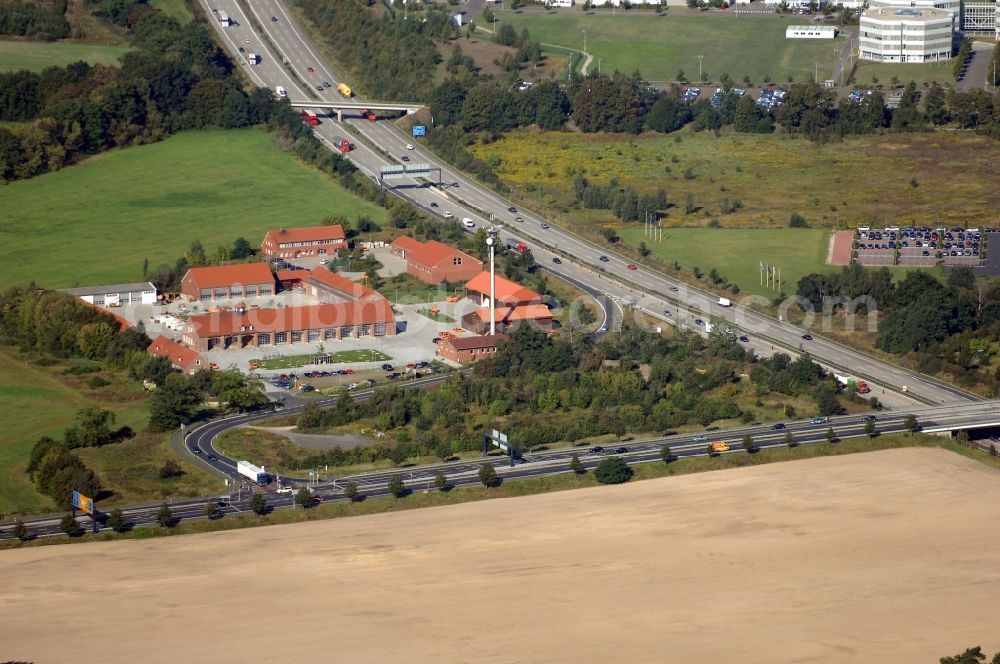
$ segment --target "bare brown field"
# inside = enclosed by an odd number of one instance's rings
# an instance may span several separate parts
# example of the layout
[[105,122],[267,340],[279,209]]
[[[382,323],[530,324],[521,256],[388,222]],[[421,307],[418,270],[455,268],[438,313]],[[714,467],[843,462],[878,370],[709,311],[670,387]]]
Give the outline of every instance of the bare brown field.
[[944,450],[911,448],[761,466],[511,499],[362,517],[189,536],[10,550],[0,554],[0,658],[35,662],[243,662],[251,660],[378,662],[742,662],[929,663],[978,643],[991,653],[1000,647],[994,610],[1000,587],[995,509],[1000,499],[1000,472]]

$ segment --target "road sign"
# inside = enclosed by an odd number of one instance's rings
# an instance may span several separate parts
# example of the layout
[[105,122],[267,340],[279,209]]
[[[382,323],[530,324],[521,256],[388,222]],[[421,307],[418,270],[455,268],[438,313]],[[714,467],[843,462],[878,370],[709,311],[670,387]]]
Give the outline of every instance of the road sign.
[[73,490],[73,507],[78,508],[87,513],[93,515],[94,513],[93,499],[81,494],[76,490]]
[[420,137],[425,136],[426,131],[426,127],[423,125],[414,125],[412,128],[412,135],[415,137]]

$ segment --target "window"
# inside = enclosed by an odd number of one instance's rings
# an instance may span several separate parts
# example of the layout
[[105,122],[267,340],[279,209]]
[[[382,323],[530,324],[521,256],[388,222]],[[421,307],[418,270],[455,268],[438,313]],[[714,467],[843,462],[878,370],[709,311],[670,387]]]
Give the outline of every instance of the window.
[[462,258],[459,256],[457,256],[453,258],[452,263],[454,265],[461,265],[462,263]]
[[376,323],[374,327],[374,336],[380,336],[385,335],[387,327],[385,323]]
[[268,333],[261,333],[257,335],[257,345],[269,345],[271,342],[271,335]]
[[287,332],[275,332],[274,337],[275,343],[287,343]]
[[256,287],[254,286],[247,286],[245,290],[246,290],[245,294],[248,296],[252,296],[256,295]]
[[329,340],[336,339],[336,329],[330,328],[324,329],[324,340]]
[[212,295],[212,293],[211,289],[201,289],[200,292],[200,299],[210,299]]
[[291,339],[292,343],[300,342],[302,341],[303,333],[302,331],[293,331],[291,334]]
[[358,336],[367,336],[371,334],[371,325],[362,325],[358,327]]
[[307,335],[307,340],[311,342],[318,341],[320,340],[320,330],[308,330]]
[[228,297],[228,290],[224,288],[216,288],[214,292],[215,299],[222,299]]

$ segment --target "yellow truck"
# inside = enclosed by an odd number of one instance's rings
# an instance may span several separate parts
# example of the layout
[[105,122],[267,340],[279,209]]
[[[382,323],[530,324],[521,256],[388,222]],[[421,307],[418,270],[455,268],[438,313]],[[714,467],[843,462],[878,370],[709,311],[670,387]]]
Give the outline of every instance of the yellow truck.
[[339,83],[337,87],[337,91],[346,98],[352,97],[352,91],[350,87],[343,83]]
[[724,452],[730,449],[728,444],[723,441],[718,442],[714,442],[709,445],[710,452],[714,454]]

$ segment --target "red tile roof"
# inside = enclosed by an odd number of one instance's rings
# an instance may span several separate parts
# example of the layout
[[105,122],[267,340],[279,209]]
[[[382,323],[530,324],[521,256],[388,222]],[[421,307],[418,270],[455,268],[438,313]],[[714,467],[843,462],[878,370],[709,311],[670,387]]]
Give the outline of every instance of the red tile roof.
[[234,311],[228,311],[190,316],[184,330],[189,330],[202,337],[230,335],[244,333],[277,332],[380,323],[394,323],[394,317],[391,304],[382,297],[369,300],[347,303],[249,310],[241,314]]
[[113,317],[119,324],[118,333],[124,333],[132,325],[130,321],[119,315],[103,307],[94,304],[86,300],[80,299],[79,301],[86,305],[98,310]]
[[266,234],[264,241],[265,245],[270,240],[277,246],[282,243],[295,242],[303,242],[315,244],[337,243],[342,244],[345,238],[345,232],[340,224],[327,226],[318,226],[271,230]]
[[146,351],[156,356],[165,357],[171,361],[172,365],[184,371],[195,369],[202,365],[201,356],[195,351],[180,344],[160,334],[151,344]]
[[505,334],[496,334],[492,335],[457,337],[450,339],[444,339],[438,343],[448,345],[457,351],[468,350],[479,348],[486,348],[495,346],[498,342],[510,338]]
[[323,267],[317,267],[310,274],[309,281],[317,285],[340,292],[356,300],[361,300],[375,296],[381,297],[377,292],[361,284],[352,281]]
[[280,270],[276,272],[277,280],[281,282],[294,281],[304,281],[308,279],[311,273],[309,270]]
[[259,262],[255,263],[191,268],[185,276],[185,282],[189,276],[193,279],[198,288],[214,288],[228,287],[235,284],[244,285],[253,285],[274,282],[274,277],[267,263]]
[[482,262],[458,249],[434,240],[422,243],[408,236],[402,236],[393,241],[392,245],[405,251],[407,259],[429,268],[437,267],[444,263],[450,263],[455,256],[461,256],[463,265],[476,264],[481,266]]
[[[516,304],[520,303],[541,302],[541,295],[531,289],[511,281],[497,274],[495,278],[496,298],[498,303]],[[466,290],[478,292],[488,296],[490,292],[490,277],[489,272],[484,271],[466,283]]]
[[403,235],[392,242],[390,246],[397,248],[407,253],[414,251],[419,251],[419,249],[423,247],[424,244],[410,236]]
[[[552,313],[545,304],[532,304],[513,307],[497,307],[495,310],[495,321],[515,322],[516,321],[529,320],[552,319]],[[480,308],[475,312],[481,320],[487,323],[489,322],[489,308]]]

